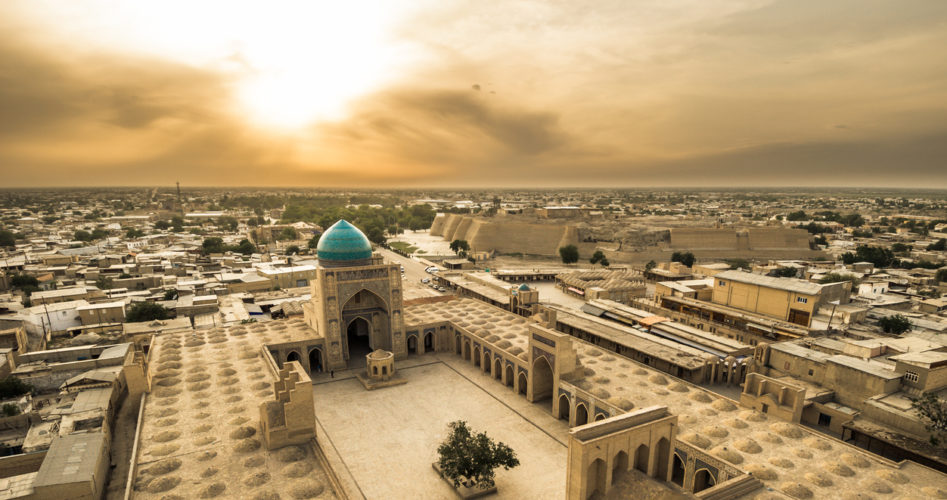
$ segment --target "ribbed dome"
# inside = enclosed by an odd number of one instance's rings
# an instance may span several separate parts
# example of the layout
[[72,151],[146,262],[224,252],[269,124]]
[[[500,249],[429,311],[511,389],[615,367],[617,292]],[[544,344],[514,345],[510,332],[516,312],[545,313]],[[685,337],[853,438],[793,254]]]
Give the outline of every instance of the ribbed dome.
[[322,234],[317,247],[317,256],[320,261],[336,262],[357,261],[370,259],[372,255],[372,249],[371,244],[365,235],[356,227],[344,220],[339,220]]

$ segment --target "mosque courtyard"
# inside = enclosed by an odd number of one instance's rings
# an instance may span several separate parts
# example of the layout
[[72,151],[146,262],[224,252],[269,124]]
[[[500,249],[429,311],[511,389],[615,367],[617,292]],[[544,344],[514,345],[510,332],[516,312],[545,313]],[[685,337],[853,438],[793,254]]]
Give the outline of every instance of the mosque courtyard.
[[498,469],[496,479],[500,495],[507,498],[564,498],[565,490],[568,427],[565,422],[553,418],[543,404],[532,404],[453,354],[429,354],[413,358],[398,365],[398,373],[409,382],[403,385],[368,391],[355,379],[353,371],[337,372],[334,379],[323,376],[315,380],[314,391],[319,440],[330,461],[337,460],[345,466],[336,468],[341,476],[347,472],[366,498],[450,498],[455,492],[432,470],[431,463],[436,460],[436,449],[447,433],[447,423],[456,420],[466,420],[471,427],[511,446],[521,462],[520,466],[508,471]]

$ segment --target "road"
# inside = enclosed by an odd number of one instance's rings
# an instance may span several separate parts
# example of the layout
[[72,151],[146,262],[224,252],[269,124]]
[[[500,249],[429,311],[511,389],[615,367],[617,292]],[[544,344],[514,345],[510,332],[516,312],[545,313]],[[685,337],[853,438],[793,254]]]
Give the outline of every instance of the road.
[[384,248],[378,248],[377,252],[381,254],[386,261],[399,264],[403,266],[405,270],[405,287],[407,287],[424,290],[430,292],[423,295],[434,296],[440,295],[440,293],[435,291],[424,284],[420,283],[421,278],[431,278],[431,275],[425,272],[426,265],[416,260],[406,257]]

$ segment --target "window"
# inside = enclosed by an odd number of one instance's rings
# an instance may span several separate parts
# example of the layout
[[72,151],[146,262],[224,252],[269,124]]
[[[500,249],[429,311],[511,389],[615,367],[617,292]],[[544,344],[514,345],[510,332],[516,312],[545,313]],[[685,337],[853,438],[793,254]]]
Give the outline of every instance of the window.
[[786,361],[784,364],[784,368],[785,370],[789,370],[791,366],[790,362]]
[[919,378],[918,374],[914,372],[908,371],[907,371],[904,376],[904,380],[905,379],[911,382],[918,382]]
[[806,303],[808,302],[808,298],[804,297],[797,297],[797,302],[802,303]]
[[811,376],[814,374],[814,371],[811,369],[808,370],[808,375]]
[[761,404],[761,409],[759,410],[763,413],[767,413],[768,411],[768,405],[766,404]]
[[726,285],[726,281],[721,280],[718,282],[718,286],[721,287],[725,287]]

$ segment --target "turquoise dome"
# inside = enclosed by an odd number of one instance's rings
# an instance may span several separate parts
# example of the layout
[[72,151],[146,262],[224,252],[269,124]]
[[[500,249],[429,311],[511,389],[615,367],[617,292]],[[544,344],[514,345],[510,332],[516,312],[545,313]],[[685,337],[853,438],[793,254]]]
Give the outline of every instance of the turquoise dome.
[[365,260],[372,258],[372,249],[371,244],[365,235],[357,228],[345,220],[339,220],[322,234],[317,246],[317,256],[320,261],[328,261],[337,262]]
[[526,284],[524,283],[519,286],[519,290],[522,291],[530,291],[530,287]]

